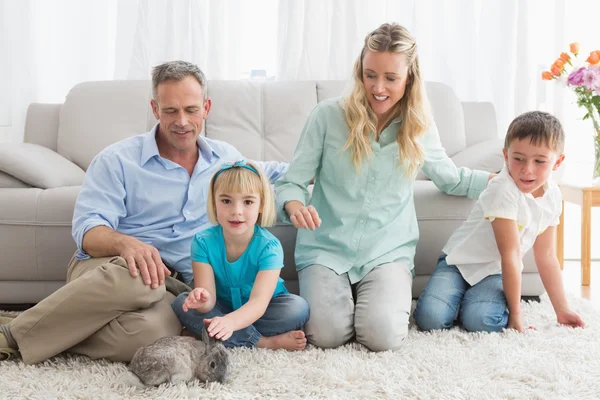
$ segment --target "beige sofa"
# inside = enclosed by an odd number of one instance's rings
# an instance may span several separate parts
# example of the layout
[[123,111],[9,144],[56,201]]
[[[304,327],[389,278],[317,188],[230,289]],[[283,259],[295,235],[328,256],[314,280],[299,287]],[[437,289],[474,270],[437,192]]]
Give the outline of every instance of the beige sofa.
[[[41,300],[64,284],[67,265],[76,248],[70,233],[73,208],[85,170],[94,156],[107,145],[129,136],[148,131],[156,122],[149,106],[151,91],[150,81],[108,81],[79,83],[70,91],[63,104],[31,104],[28,110],[23,144],[0,144],[0,291],[0,303],[33,303]],[[343,81],[256,82],[240,81],[214,81],[209,83],[208,95],[214,100],[205,130],[206,136],[232,143],[249,159],[290,161],[303,125],[311,109],[321,100],[342,94],[348,87]],[[489,103],[461,103],[452,90],[446,85],[430,82],[426,86],[443,146],[457,165],[496,171],[502,167],[501,141],[498,137],[494,107]],[[467,216],[473,204],[470,199],[445,195],[435,188],[432,182],[420,175],[415,188],[415,200],[421,237],[417,250],[413,295],[417,297],[435,267],[440,250],[449,236]],[[285,267],[282,274],[292,292],[298,291],[293,255],[296,233],[293,227],[280,224],[271,229],[282,242],[285,250]],[[532,258],[529,254],[525,261],[523,295],[540,295],[543,289]]]

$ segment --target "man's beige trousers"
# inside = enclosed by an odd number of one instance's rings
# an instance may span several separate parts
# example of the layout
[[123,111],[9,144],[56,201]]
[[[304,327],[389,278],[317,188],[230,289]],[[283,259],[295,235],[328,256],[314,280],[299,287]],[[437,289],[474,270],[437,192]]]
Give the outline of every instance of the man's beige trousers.
[[[135,278],[131,276],[124,259],[120,257],[93,258],[86,260],[79,260],[73,256],[68,268],[66,285],[30,309],[21,314],[11,322],[10,329],[18,345],[24,364],[36,364],[64,351],[85,355],[93,359],[104,358],[115,361],[130,361],[137,349],[161,337],[181,334],[182,326],[171,308],[171,303],[176,297],[162,285],[155,289],[142,283],[141,275]],[[167,282],[173,286],[173,278],[168,277]]]

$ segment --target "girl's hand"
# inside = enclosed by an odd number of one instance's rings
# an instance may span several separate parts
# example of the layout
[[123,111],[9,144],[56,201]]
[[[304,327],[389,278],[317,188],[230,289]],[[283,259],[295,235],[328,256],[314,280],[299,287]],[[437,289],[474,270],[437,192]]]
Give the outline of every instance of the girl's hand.
[[196,288],[191,291],[184,302],[182,306],[183,311],[186,312],[190,309],[197,309],[201,307],[210,299],[210,295],[209,291],[203,288]]
[[235,321],[229,316],[227,315],[222,317],[215,317],[208,319],[204,319],[204,323],[209,325],[207,329],[209,336],[224,341],[231,337],[235,329]]
[[286,211],[290,217],[293,226],[299,229],[308,229],[313,230],[317,228],[321,225],[321,220],[316,209],[312,206],[305,207],[301,202],[297,201],[291,201],[285,204]]
[[578,327],[584,328],[585,324],[579,315],[574,312],[570,310],[565,311],[557,313],[557,320],[560,324],[575,328]]

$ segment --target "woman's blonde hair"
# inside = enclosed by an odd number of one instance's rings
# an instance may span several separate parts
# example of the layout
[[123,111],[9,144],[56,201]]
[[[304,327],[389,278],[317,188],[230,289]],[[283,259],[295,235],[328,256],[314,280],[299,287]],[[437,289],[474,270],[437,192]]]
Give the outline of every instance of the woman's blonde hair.
[[257,165],[252,162],[247,161],[246,165],[253,168],[256,172],[244,167],[237,166],[224,170],[221,169],[214,174],[210,182],[208,197],[207,211],[210,222],[215,225],[218,225],[215,194],[219,192],[224,193],[254,193],[259,195],[260,201],[260,212],[256,224],[262,227],[270,227],[276,222],[276,216],[273,192],[269,182],[264,173]]
[[399,148],[400,163],[405,165],[408,176],[414,176],[423,162],[424,154],[416,139],[428,129],[430,122],[429,106],[423,84],[419,64],[416,41],[407,29],[395,23],[390,24],[386,23],[367,35],[361,53],[354,65],[353,75],[354,79],[354,86],[352,92],[343,100],[343,106],[347,123],[350,129],[350,133],[343,150],[351,149],[354,167],[359,171],[363,157],[369,159],[372,155],[372,151],[368,136],[377,129],[377,116],[370,105],[363,82],[363,61],[366,51],[401,53],[405,56],[408,66],[408,74],[405,93],[401,100],[396,104],[385,121],[379,126],[386,126],[394,119],[401,116],[402,122],[396,136]]

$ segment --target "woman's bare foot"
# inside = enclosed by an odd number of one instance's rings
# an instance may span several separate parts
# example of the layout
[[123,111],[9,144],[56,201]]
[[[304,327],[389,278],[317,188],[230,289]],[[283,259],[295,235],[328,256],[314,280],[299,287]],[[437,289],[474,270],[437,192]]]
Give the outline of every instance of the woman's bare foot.
[[279,349],[284,349],[292,351],[303,350],[306,346],[306,342],[307,342],[305,334],[302,330],[297,330],[295,331],[290,331],[279,335],[268,337],[262,335],[256,346],[260,348]]

